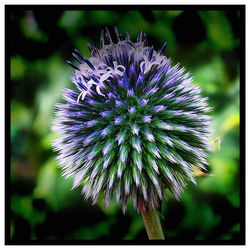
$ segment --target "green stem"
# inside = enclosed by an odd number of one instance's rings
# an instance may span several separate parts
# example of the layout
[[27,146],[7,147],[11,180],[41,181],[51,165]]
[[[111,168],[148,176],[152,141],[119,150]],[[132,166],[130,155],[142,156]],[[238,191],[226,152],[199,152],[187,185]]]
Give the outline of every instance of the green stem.
[[165,239],[163,233],[159,218],[159,216],[157,210],[150,209],[143,206],[140,206],[139,209],[141,213],[144,223],[149,239],[150,240],[163,240]]

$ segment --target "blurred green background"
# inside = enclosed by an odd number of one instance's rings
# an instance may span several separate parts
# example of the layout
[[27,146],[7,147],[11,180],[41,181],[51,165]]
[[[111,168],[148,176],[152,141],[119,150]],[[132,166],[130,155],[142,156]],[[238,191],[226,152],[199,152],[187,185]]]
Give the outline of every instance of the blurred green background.
[[72,11],[63,11],[58,8],[51,10],[20,10],[10,8],[7,14],[10,22],[9,31],[9,41],[11,60],[11,219],[10,236],[12,240],[75,239],[148,239],[141,218],[130,203],[126,216],[122,213],[121,206],[114,203],[106,210],[101,202],[94,206],[83,199],[80,188],[72,191],[71,186],[72,181],[62,178],[54,154],[51,149],[51,142],[56,136],[50,129],[54,113],[54,104],[62,99],[61,91],[65,87],[74,87],[69,78],[72,70],[64,61],[72,59],[71,53],[75,47],[86,56],[90,55],[86,42],[93,42],[98,48],[101,29],[107,26],[113,32],[115,25],[122,32],[130,31],[132,40],[142,30],[147,33],[149,42],[159,49],[164,42],[169,42],[165,55],[172,58],[174,63],[179,62],[191,72],[195,80],[203,89],[203,95],[209,97],[209,103],[214,109],[212,113],[213,121],[213,135],[211,139],[215,148],[219,149],[213,141],[220,138],[220,150],[212,151],[209,157],[209,176],[198,177],[198,186],[190,184],[181,199],[177,201],[170,195],[168,201],[161,206],[161,218],[166,239],[175,241],[176,243],[187,240],[235,240],[241,237],[240,227],[239,192],[240,177],[239,148],[239,52],[241,15],[239,11],[151,11],[147,9],[140,11],[131,10],[111,11],[106,10]]

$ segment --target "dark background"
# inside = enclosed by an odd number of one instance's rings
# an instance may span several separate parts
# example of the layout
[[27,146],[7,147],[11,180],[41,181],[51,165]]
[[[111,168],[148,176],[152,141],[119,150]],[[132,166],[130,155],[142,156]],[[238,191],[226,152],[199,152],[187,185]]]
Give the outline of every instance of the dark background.
[[[209,96],[209,104],[215,109],[212,113],[213,121],[213,135],[211,139],[213,150],[209,157],[209,176],[198,177],[198,186],[190,184],[181,199],[177,201],[170,195],[168,201],[163,204],[160,213],[165,236],[167,240],[177,243],[199,240],[213,241],[218,240],[242,240],[240,201],[240,169],[245,167],[239,163],[239,93],[240,45],[242,14],[239,10],[197,10],[190,8],[183,10],[154,10],[150,8],[138,10],[126,10],[125,7],[118,10],[63,10],[59,7],[35,8],[13,8],[9,7],[6,12],[7,52],[10,56],[10,82],[5,83],[11,86],[11,133],[10,186],[10,217],[10,227],[6,233],[14,241],[55,239],[56,240],[72,240],[99,239],[112,240],[127,239],[146,240],[147,236],[140,216],[130,204],[127,213],[123,216],[120,205],[113,203],[106,210],[101,201],[96,205],[92,206],[91,202],[85,201],[81,195],[81,188],[71,190],[72,181],[62,178],[50,143],[56,136],[50,129],[54,114],[54,104],[61,100],[61,91],[65,86],[74,88],[69,78],[72,69],[64,62],[72,59],[71,53],[75,47],[86,56],[90,55],[86,43],[91,42],[99,47],[100,30],[107,26],[113,32],[116,25],[122,33],[129,31],[133,40],[141,30],[147,33],[149,43],[159,50],[164,41],[169,42],[165,55],[173,59],[173,63],[179,62],[191,72],[197,84],[202,87],[204,96]],[[220,149],[216,141],[221,140]]]

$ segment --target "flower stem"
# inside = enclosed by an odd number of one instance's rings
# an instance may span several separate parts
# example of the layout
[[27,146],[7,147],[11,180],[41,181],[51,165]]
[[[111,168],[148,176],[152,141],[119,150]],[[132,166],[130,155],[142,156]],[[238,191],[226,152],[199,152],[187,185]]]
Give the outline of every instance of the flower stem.
[[139,209],[141,213],[144,223],[149,239],[150,240],[163,240],[165,239],[163,233],[159,218],[159,216],[157,210],[155,210],[148,208],[143,207],[145,206],[140,206]]

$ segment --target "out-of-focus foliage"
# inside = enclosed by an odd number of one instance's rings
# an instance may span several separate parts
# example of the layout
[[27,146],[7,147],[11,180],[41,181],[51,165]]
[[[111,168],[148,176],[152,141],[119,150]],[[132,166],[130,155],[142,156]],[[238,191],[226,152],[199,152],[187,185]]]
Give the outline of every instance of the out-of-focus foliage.
[[163,42],[168,41],[167,57],[171,57],[174,63],[181,62],[193,75],[195,82],[203,88],[203,95],[209,96],[209,103],[213,108],[213,135],[210,142],[220,141],[220,149],[210,153],[208,175],[199,177],[197,186],[190,184],[178,203],[169,193],[169,202],[162,204],[161,217],[166,238],[174,240],[197,239],[238,239],[240,235],[239,192],[240,173],[239,152],[239,58],[240,13],[233,11],[158,11],[56,11],[17,11],[10,13],[11,79],[11,226],[11,238],[15,240],[34,239],[148,239],[140,216],[130,205],[125,216],[122,214],[120,205],[113,203],[106,210],[101,202],[93,206],[81,196],[81,189],[71,190],[71,180],[62,179],[54,154],[51,149],[51,142],[56,136],[50,129],[55,103],[61,99],[61,90],[66,86],[73,86],[69,78],[72,69],[64,62],[72,59],[71,52],[75,47],[88,57],[87,41],[99,46],[100,30],[106,26],[112,30],[115,25],[123,32],[129,31],[133,40],[141,29],[147,33],[149,42],[160,48]]

